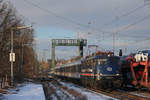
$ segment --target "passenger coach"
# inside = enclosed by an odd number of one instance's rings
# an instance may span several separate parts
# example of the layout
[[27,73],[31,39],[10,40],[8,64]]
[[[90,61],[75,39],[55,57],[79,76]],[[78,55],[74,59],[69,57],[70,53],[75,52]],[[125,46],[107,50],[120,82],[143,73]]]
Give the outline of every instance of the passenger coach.
[[58,66],[55,67],[55,76],[67,78],[78,79],[80,79],[81,65],[81,60],[80,60],[67,64],[65,64]]

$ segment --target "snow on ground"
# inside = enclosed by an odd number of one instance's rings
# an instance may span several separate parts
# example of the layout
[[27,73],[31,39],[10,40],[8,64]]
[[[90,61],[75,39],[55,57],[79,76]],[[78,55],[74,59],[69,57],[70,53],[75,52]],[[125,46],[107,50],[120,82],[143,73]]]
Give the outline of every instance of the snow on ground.
[[55,91],[58,96],[61,97],[61,100],[68,100],[68,96],[61,90],[60,89],[58,86],[54,86],[57,84],[49,84],[51,88],[52,87],[56,89],[56,91]]
[[60,82],[61,84],[69,88],[71,88],[83,94],[84,95],[86,95],[88,100],[119,100],[106,95],[98,93],[95,92],[81,87],[73,84],[69,83]]
[[17,87],[19,89],[13,90],[15,89],[10,89],[11,93],[12,94],[5,94],[3,100],[45,100],[45,97],[42,85],[38,84],[30,83],[24,83],[22,87],[22,85]]
[[43,85],[45,91],[46,97],[48,100],[75,100],[71,98],[70,98],[68,94],[67,95],[65,90],[64,92],[62,89],[57,83],[53,82],[47,82],[44,84]]

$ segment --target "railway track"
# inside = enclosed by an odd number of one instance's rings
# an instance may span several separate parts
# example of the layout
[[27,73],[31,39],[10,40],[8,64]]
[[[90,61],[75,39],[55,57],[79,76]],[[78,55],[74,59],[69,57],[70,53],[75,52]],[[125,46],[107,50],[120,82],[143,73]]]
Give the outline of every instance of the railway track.
[[[87,87],[85,88],[82,86],[81,85],[68,82],[67,83],[69,84],[73,84],[78,87],[80,87],[87,91],[93,92],[97,94],[103,94],[117,99],[124,100],[150,100],[150,94],[146,92],[147,93],[136,92],[138,91],[133,92],[135,91],[129,92],[131,91],[126,91],[118,89],[119,90],[114,90],[110,91],[106,90],[95,89]],[[64,82],[66,83],[66,81]]]
[[111,91],[103,90],[95,89],[87,88],[89,91],[102,94],[112,97],[117,99],[124,100],[150,100],[150,96],[147,95],[143,93],[144,94],[139,93],[141,94],[137,94],[136,92],[131,92],[125,91],[115,90]]

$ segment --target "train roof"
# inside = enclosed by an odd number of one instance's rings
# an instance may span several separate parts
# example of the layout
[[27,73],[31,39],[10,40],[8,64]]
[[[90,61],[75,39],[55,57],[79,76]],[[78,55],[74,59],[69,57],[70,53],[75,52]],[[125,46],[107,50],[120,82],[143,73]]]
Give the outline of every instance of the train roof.
[[75,65],[77,65],[81,64],[81,60],[78,60],[70,63],[57,66],[54,68],[57,69],[67,67]]
[[86,60],[94,59],[103,58],[116,57],[118,56],[109,55],[111,56],[105,55],[94,55],[96,56],[91,56],[87,58],[84,58],[83,61]]

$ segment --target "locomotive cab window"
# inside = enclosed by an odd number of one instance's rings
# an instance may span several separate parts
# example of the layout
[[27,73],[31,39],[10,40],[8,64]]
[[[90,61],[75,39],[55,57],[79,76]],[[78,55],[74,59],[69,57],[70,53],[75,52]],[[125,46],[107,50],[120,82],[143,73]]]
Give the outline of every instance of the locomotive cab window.
[[98,59],[98,65],[103,65],[107,64],[107,59]]

